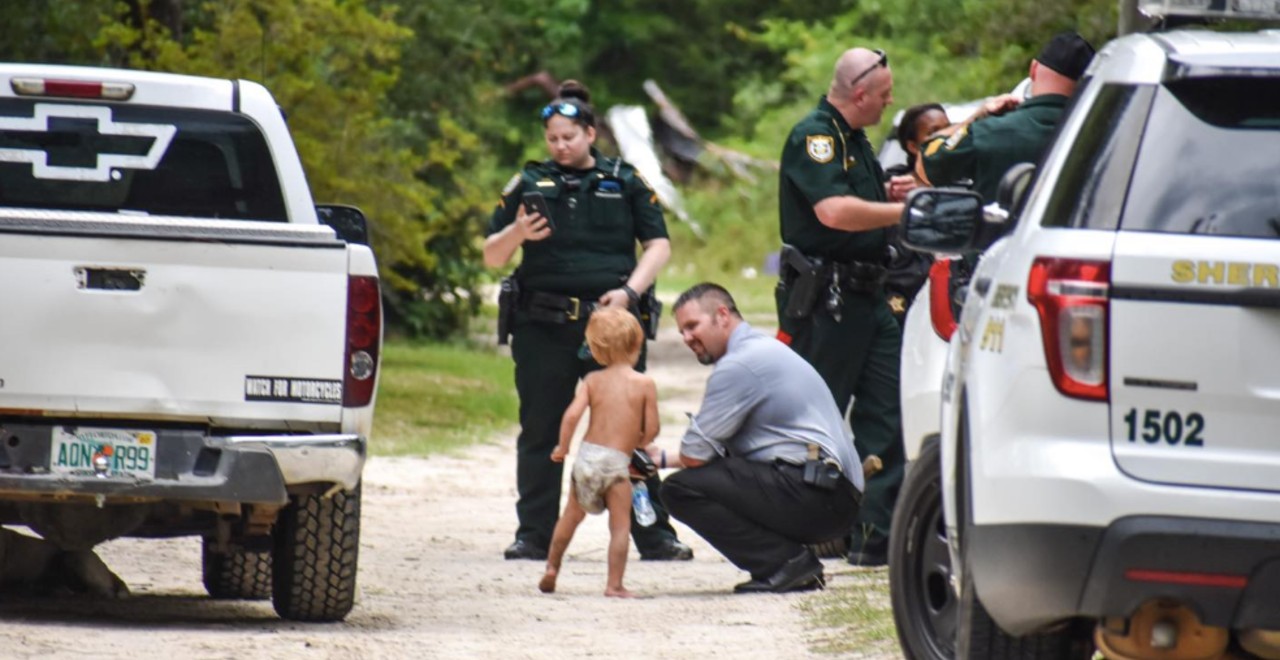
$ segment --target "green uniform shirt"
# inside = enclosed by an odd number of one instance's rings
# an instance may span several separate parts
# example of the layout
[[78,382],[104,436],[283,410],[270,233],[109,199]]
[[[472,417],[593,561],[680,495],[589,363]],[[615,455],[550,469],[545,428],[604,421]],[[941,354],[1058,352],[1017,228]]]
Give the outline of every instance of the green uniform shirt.
[[885,229],[853,232],[832,229],[819,222],[813,206],[825,198],[837,196],[856,196],[869,201],[886,201],[885,175],[863,130],[850,128],[842,116],[824,97],[815,110],[794,126],[782,150],[779,193],[781,240],[810,256],[820,256],[844,262],[854,260],[879,263],[885,255],[887,238]]
[[986,202],[994,202],[1000,180],[1012,166],[1022,162],[1036,163],[1048,145],[1061,118],[1068,100],[1065,95],[1036,95],[1004,115],[983,118],[949,137],[940,137],[926,142],[921,149],[925,174],[933,186],[955,185],[965,179],[973,181],[973,190],[981,195]]
[[595,296],[621,285],[636,266],[636,242],[668,237],[663,215],[654,192],[632,166],[619,159],[606,158],[593,148],[595,167],[582,171],[566,170],[552,161],[530,162],[511,179],[491,217],[486,235],[494,234],[514,222],[523,193],[536,190],[546,198],[554,226],[549,236],[541,241],[527,241],[522,245],[521,284],[525,289],[570,295]]

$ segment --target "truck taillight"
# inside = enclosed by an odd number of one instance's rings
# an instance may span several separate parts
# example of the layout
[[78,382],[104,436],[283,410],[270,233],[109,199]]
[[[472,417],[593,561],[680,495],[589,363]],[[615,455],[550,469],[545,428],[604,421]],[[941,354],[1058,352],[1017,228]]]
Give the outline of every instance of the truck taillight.
[[126,100],[132,97],[136,86],[130,83],[98,81],[64,80],[32,78],[14,78],[10,81],[13,92],[21,96],[62,97],[116,100]]
[[931,265],[928,278],[929,286],[929,294],[930,316],[935,333],[944,341],[949,342],[956,329],[956,322],[953,310],[950,291],[951,289],[952,261],[948,259],[939,259]]
[[1038,257],[1033,263],[1027,284],[1028,300],[1039,312],[1046,361],[1052,381],[1062,394],[1075,398],[1106,401],[1108,397],[1108,389],[1106,361],[1108,346],[1107,336],[1109,304],[1110,263],[1106,262],[1059,258]]
[[350,276],[348,282],[346,341],[346,372],[344,378],[343,405],[347,407],[358,407],[368,405],[373,397],[380,349],[382,316],[381,311],[379,282],[376,276]]

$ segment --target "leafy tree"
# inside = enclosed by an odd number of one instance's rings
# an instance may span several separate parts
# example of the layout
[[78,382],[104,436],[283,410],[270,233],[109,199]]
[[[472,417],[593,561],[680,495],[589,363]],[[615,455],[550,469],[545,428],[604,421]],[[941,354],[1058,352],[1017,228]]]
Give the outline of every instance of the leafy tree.
[[[472,242],[456,240],[466,211],[423,178],[458,149],[475,149],[474,140],[464,131],[444,130],[426,140],[406,140],[416,127],[389,114],[385,98],[398,82],[400,51],[412,32],[396,23],[392,6],[374,10],[358,0],[213,0],[177,13],[175,5],[136,0],[126,4],[117,21],[109,22],[100,30],[96,44],[131,67],[256,80],[267,86],[285,111],[316,200],[351,202],[363,208],[370,219],[371,241],[379,259],[390,320],[411,333],[446,337],[462,328],[478,303],[471,294],[479,269],[458,266],[475,260]],[[179,40],[174,32],[180,25],[187,28],[187,38]]]

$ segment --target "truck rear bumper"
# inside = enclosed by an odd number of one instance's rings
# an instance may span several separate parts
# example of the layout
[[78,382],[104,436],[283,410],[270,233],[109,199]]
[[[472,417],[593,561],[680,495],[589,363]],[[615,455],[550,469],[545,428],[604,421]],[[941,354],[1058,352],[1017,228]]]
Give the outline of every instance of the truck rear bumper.
[[287,436],[234,436],[226,438],[226,445],[239,450],[264,449],[274,455],[285,486],[315,483],[329,483],[340,486],[346,490],[352,490],[359,483],[366,456],[367,441],[363,436],[334,434],[330,435]]
[[367,440],[355,434],[295,435],[207,435],[194,429],[158,429],[154,479],[123,475],[64,474],[50,471],[50,424],[4,424],[0,434],[8,440],[0,446],[0,499],[60,501],[99,500],[99,496],[114,502],[158,500],[285,504],[291,489],[301,486],[352,489],[358,484],[366,456]]

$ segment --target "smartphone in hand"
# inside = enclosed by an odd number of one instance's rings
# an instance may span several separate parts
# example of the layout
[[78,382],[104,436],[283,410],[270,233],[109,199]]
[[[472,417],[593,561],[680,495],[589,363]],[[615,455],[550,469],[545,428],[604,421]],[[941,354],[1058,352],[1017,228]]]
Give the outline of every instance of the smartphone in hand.
[[530,214],[535,213],[540,214],[547,222],[547,227],[553,231],[555,230],[554,222],[551,215],[546,199],[540,192],[533,191],[523,193],[522,200],[526,213]]

